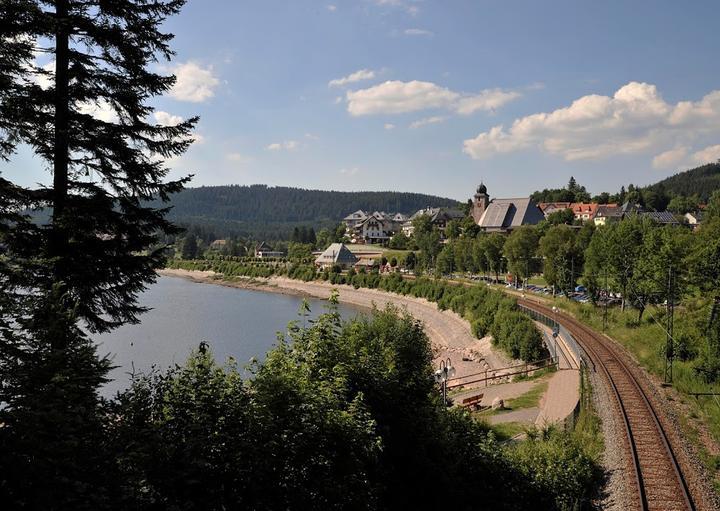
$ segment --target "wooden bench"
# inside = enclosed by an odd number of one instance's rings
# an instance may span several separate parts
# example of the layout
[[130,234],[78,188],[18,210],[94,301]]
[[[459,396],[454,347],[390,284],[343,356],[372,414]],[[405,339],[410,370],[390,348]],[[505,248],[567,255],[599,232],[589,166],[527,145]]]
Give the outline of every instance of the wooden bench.
[[463,399],[461,406],[464,407],[471,408],[475,410],[480,410],[484,407],[481,405],[481,401],[484,395],[483,393],[472,396]]

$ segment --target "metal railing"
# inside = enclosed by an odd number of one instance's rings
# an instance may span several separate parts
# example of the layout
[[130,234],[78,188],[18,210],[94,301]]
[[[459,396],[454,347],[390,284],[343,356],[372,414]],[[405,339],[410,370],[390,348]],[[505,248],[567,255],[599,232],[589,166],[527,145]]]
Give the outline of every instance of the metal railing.
[[[567,347],[572,353],[578,363],[585,363],[587,366],[594,367],[594,365],[586,352],[577,342],[570,332],[552,318],[546,315],[522,305],[518,304],[519,309],[535,320],[553,329],[557,328],[558,333],[563,339]],[[550,344],[547,334],[544,335],[546,345]],[[548,345],[548,350],[553,354],[554,344],[552,350]]]

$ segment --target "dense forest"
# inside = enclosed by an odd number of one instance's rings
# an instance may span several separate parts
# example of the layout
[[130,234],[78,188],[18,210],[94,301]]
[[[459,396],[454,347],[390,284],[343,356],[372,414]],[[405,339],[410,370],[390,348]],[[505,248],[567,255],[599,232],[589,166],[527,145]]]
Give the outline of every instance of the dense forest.
[[673,175],[645,188],[655,191],[657,193],[663,192],[673,195],[679,195],[687,197],[697,195],[704,203],[708,200],[713,191],[720,189],[720,162],[708,164]]
[[601,204],[615,203],[620,204],[627,202],[636,203],[649,210],[661,211],[668,210],[674,213],[683,214],[688,211],[696,210],[699,204],[706,203],[714,191],[720,189],[720,162],[705,165],[679,173],[653,184],[645,186],[637,186],[631,183],[627,187],[622,186],[617,193],[604,192],[591,197],[585,187],[580,185],[572,176],[565,188],[541,190],[533,192],[530,197],[537,202],[593,202]]
[[258,239],[290,239],[294,228],[303,225],[313,225],[316,229],[333,227],[346,215],[359,209],[374,211],[398,212],[409,214],[427,206],[458,207],[458,202],[451,199],[415,193],[393,192],[345,192],[314,190],[286,187],[271,187],[264,185],[253,185],[249,186],[232,185],[208,187],[189,188],[172,197],[173,209],[168,217],[181,224],[211,227],[219,237],[240,237]]

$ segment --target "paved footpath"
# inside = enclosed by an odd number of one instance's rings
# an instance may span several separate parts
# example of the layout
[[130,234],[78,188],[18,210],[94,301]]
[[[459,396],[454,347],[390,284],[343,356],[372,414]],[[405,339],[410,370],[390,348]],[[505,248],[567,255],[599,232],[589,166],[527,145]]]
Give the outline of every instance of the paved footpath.
[[[560,335],[558,345],[560,353],[560,368],[551,378],[546,392],[540,401],[540,412],[535,420],[535,424],[540,427],[562,421],[572,413],[579,399],[580,374],[565,344],[564,339]],[[551,328],[536,322],[538,326],[551,335]]]
[[565,369],[556,372],[550,380],[547,391],[540,401],[540,412],[535,421],[536,425],[541,427],[553,423],[561,422],[572,413],[579,399],[579,386],[580,382],[578,370],[569,369]]

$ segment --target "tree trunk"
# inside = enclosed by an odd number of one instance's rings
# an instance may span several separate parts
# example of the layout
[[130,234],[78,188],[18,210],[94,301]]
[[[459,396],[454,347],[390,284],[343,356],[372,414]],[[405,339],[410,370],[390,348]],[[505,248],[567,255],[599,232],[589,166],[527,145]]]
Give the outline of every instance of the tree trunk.
[[54,174],[53,189],[53,222],[57,221],[63,215],[68,191],[68,183],[69,139],[68,135],[69,123],[69,55],[68,0],[56,0],[56,31],[55,94],[54,153],[53,170]]
[[[68,236],[65,223],[63,218],[66,214],[66,206],[68,194],[69,168],[69,30],[68,22],[69,0],[56,0],[55,29],[55,59],[54,136],[53,159],[52,222],[48,245],[49,257],[53,258],[53,285],[65,281],[67,277],[63,258],[67,257]],[[57,349],[65,347],[63,345],[52,346]],[[62,343],[62,341],[53,339],[53,343]]]

